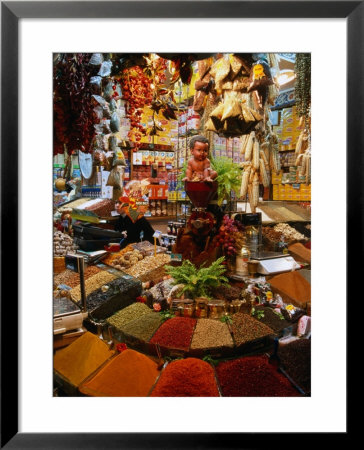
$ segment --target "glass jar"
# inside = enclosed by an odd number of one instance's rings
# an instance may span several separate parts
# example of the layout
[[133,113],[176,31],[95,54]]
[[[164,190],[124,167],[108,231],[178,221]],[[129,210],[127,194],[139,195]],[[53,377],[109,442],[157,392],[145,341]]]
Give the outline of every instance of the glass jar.
[[224,316],[225,315],[226,305],[224,300],[213,300],[208,302],[208,317],[211,319],[218,319]]
[[195,317],[200,318],[207,318],[208,314],[208,304],[209,300],[208,299],[203,297],[200,297],[195,299]]

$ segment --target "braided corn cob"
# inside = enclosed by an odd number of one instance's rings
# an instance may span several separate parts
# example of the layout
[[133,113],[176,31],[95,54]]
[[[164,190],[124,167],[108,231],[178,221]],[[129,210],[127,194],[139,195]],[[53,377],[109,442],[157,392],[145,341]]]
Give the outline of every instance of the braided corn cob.
[[243,155],[245,154],[246,145],[248,140],[248,135],[243,135],[241,138],[240,154]]
[[259,168],[259,164],[260,148],[258,140],[256,139],[254,143],[253,150],[253,156],[252,160],[254,169],[258,170]]
[[259,167],[260,173],[261,181],[264,187],[269,187],[269,176],[268,176],[264,162],[265,161],[261,158],[260,157],[259,163],[260,169]]
[[304,131],[303,133],[303,130],[300,134],[296,144],[295,150],[295,154],[298,155],[301,153],[303,138]]
[[299,166],[303,164],[303,162],[304,154],[299,154],[296,159],[295,164],[295,166]]
[[252,157],[253,145],[254,145],[255,133],[253,130],[249,135],[249,136],[245,150],[245,159],[246,161],[250,161]]
[[259,196],[259,177],[257,172],[256,174],[255,172],[253,181],[251,185],[251,189],[250,194],[249,196],[251,209],[254,214],[256,210],[256,208],[257,204],[258,206]]
[[249,166],[246,166],[243,172],[242,177],[240,193],[240,197],[245,197],[247,193],[249,177],[251,169],[251,165],[247,165]]
[[306,160],[306,180],[305,180],[308,185],[311,180],[311,156],[309,153]]
[[251,167],[251,169],[249,177],[249,183],[250,185],[253,181],[254,177],[256,171],[255,171],[254,167]]

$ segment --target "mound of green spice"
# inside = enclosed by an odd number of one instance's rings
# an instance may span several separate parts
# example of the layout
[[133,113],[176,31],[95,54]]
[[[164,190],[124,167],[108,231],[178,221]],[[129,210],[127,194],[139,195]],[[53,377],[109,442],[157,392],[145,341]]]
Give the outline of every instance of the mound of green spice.
[[130,322],[139,318],[144,315],[152,312],[150,308],[143,303],[139,302],[136,302],[117,312],[108,318],[107,321],[108,324],[114,326],[117,330],[121,330],[124,326]]
[[122,331],[127,334],[135,337],[144,342],[148,342],[153,335],[160,326],[162,322],[162,317],[159,313],[155,312],[151,312],[142,316],[130,322],[124,326]]

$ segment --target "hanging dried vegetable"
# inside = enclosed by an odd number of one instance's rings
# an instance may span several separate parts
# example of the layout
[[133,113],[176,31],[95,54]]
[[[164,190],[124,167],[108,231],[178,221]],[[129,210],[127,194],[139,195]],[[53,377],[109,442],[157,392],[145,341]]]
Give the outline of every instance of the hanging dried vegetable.
[[141,66],[134,66],[132,67],[126,68],[122,71],[120,80],[122,87],[123,98],[127,103],[125,108],[126,112],[126,116],[130,121],[130,130],[128,134],[129,139],[134,142],[134,148],[135,150],[139,148],[141,144],[141,139],[145,132],[144,128],[140,121],[144,106],[150,106],[153,98],[152,84],[152,80],[146,73]]
[[54,89],[53,100],[54,122],[54,154],[60,153],[64,153],[64,145],[66,145],[69,153],[79,150],[86,152],[90,152],[90,145],[95,132],[91,98],[92,94],[92,86],[90,82],[91,75],[90,54],[63,54],[56,62],[54,66]]
[[303,116],[307,117],[309,114],[311,102],[311,55],[308,53],[299,53],[296,55],[295,66],[296,77],[295,90],[295,97],[297,110],[299,117]]

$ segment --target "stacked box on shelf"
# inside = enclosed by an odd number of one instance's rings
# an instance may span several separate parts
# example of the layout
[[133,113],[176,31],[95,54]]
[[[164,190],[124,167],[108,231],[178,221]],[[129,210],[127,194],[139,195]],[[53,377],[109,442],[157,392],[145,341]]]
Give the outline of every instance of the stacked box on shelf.
[[301,184],[301,196],[300,200],[303,201],[311,201],[311,184],[307,185],[305,184]]
[[277,185],[281,184],[282,180],[282,174],[283,174],[282,170],[277,174],[273,171],[272,170],[271,182],[273,185]]

